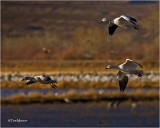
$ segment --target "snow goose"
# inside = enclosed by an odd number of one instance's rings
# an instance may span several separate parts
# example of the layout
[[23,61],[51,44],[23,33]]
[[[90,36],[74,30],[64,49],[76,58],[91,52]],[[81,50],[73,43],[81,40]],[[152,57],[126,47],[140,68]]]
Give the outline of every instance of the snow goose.
[[132,28],[136,30],[139,30],[137,24],[136,25],[137,21],[135,18],[129,16],[121,15],[120,17],[114,18],[101,18],[103,19],[99,22],[101,23],[107,23],[108,25],[108,30],[110,35],[113,35],[115,31],[118,27],[127,28]]
[[27,85],[38,82],[44,84],[50,84],[52,88],[56,88],[57,86],[53,83],[58,83],[57,80],[52,80],[49,76],[43,75],[39,75],[41,76],[30,77],[26,77],[21,80],[23,81],[27,80],[26,86]]
[[43,47],[42,51],[46,54],[48,54],[52,51],[51,50],[44,47]]
[[140,77],[142,77],[144,73],[143,74],[143,70],[138,70],[136,69],[138,65],[142,68],[143,68],[139,63],[135,61],[130,59],[126,59],[126,62],[118,66],[114,65],[109,65],[105,68],[108,69],[118,69],[117,75],[119,80],[119,83],[120,91],[124,92],[125,89],[128,82],[128,76],[125,74],[134,74]]

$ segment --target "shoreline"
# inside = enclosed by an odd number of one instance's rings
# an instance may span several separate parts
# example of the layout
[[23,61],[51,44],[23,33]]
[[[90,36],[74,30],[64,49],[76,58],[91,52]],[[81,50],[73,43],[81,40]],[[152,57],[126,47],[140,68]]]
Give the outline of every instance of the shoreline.
[[17,93],[7,97],[2,97],[1,100],[1,104],[27,104],[38,103],[42,104],[51,103],[67,103],[86,102],[91,102],[96,101],[94,102],[105,101],[117,101],[121,102],[126,101],[135,101],[133,102],[142,101],[159,101],[159,92],[153,91],[149,91],[144,93],[143,91],[138,90],[134,92],[127,93],[117,92],[106,92],[108,93],[100,92],[95,92],[95,91],[91,89],[91,90],[85,92],[81,92],[77,93],[76,91],[72,89],[72,90],[58,94],[53,92],[49,92],[45,94],[35,91],[33,91],[28,94],[26,94],[22,92]]

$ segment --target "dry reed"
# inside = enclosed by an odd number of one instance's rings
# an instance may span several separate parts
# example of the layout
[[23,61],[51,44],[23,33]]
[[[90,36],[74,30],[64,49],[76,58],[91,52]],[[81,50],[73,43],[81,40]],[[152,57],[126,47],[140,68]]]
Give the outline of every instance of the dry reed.
[[[129,93],[113,92],[100,93],[95,91],[92,89],[89,90],[85,92],[76,92],[76,91],[71,89],[70,91],[62,93],[56,94],[52,92],[49,92],[45,94],[33,91],[34,92],[31,92],[27,95],[21,92],[7,97],[2,97],[1,102],[3,104],[22,104],[41,103],[55,103],[59,102],[63,103],[68,102],[79,102],[102,101],[116,101],[114,100],[123,101],[148,101],[159,100],[159,92],[155,91],[144,92],[140,90],[138,90],[134,92]],[[65,100],[67,99],[68,101]]]

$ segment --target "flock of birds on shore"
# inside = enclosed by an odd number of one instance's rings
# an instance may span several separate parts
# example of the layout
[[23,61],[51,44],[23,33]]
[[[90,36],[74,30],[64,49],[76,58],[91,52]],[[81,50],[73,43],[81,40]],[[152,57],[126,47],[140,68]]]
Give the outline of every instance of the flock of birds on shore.
[[[127,85],[128,81],[128,76],[125,74],[134,74],[138,76],[138,77],[142,77],[144,73],[143,70],[136,70],[137,66],[141,66],[139,67],[143,68],[139,63],[135,61],[130,59],[126,59],[126,62],[118,66],[112,65],[107,66],[106,69],[116,69],[118,70],[117,74],[119,82],[120,89],[123,93]],[[99,22],[102,23],[107,23],[108,25],[108,29],[109,35],[113,35],[115,31],[118,27],[127,28],[131,28],[135,30],[139,30],[137,23],[137,20],[134,18],[129,16],[121,15],[120,17],[114,18],[104,18]],[[52,80],[51,77],[50,77],[46,75],[39,75],[41,76],[28,77],[28,76],[23,79],[22,81],[23,81],[27,80],[26,85],[32,84],[38,82],[44,84],[50,84],[52,88],[56,88],[57,86],[56,87],[55,83],[59,83],[55,80]],[[48,53],[49,52],[45,50],[47,49],[43,49],[43,51]]]
[[[80,82],[78,81],[85,82],[113,82],[117,81],[117,73],[115,72],[105,72],[97,73],[99,72],[87,73],[80,72],[78,73],[69,73],[53,72],[48,74],[52,80],[57,80],[59,82],[66,82],[64,81],[71,82]],[[40,73],[29,73],[25,72],[21,73],[17,72],[9,72],[11,73],[7,73],[1,74],[0,79],[0,81],[20,81],[25,78],[23,77],[30,76],[38,76],[42,74]],[[132,74],[127,74],[127,77],[128,75],[130,81],[158,81],[159,79],[159,72],[148,71],[144,73],[143,77],[137,77],[136,75]]]

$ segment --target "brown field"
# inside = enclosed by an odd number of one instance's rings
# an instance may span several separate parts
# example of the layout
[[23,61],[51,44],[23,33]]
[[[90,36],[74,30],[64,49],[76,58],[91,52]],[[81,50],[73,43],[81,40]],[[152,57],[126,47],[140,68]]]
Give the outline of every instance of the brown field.
[[[2,107],[2,113],[3,117],[1,121],[3,127],[24,127],[29,126],[48,127],[77,127],[124,127],[128,126],[135,127],[148,127],[159,126],[158,110],[159,94],[159,83],[158,79],[159,65],[159,1],[151,1],[126,1],[3,1],[1,3],[1,80],[0,84],[2,91],[1,101]],[[67,74],[67,78],[71,76],[70,74],[86,74],[91,78],[88,74],[95,74],[96,79],[98,74],[108,73],[108,77],[112,75],[111,80],[117,72],[116,70],[106,70],[105,67],[110,64],[117,65],[124,63],[126,58],[132,59],[140,63],[143,67],[144,75],[143,79],[134,79],[128,82],[125,92],[123,93],[119,91],[119,87],[118,80],[114,82],[89,82],[79,81],[75,82],[71,81],[59,81],[65,78],[63,74]],[[117,17],[121,15],[126,15],[131,16],[137,19],[137,23],[139,27],[139,31],[135,31],[131,29],[118,28],[112,37],[108,34],[107,25],[98,23],[104,17]],[[21,81],[21,78],[27,75],[32,76],[41,74],[52,75],[60,78],[58,82],[55,90],[49,85],[37,83],[26,86],[25,81]],[[28,123],[12,123],[8,121],[12,118],[15,119],[27,119]],[[77,75],[78,80],[81,80],[79,75]]]
[[[159,72],[159,66],[159,6],[158,2],[152,2],[148,4],[140,4],[127,1],[114,1],[114,5],[111,1],[86,1],[88,2],[80,1],[34,1],[30,2],[24,1],[2,1],[1,7],[2,9],[1,13],[2,25],[2,49],[1,74],[10,73],[35,73],[39,74],[46,73],[44,74],[57,73],[97,73],[112,72],[116,73],[116,70],[105,70],[105,67],[110,64],[118,65],[124,62],[126,58],[129,58],[138,61],[143,67],[144,72],[152,71]],[[109,36],[105,25],[99,24],[99,20],[103,17],[116,17],[121,15],[125,14],[136,18],[140,27],[140,31],[136,32],[134,30],[124,29],[118,29],[113,36]],[[118,87],[116,82],[106,82],[102,83],[84,82],[60,82],[57,87],[64,88],[73,87],[82,88],[97,87],[95,88],[104,87]],[[25,86],[20,82],[11,82],[10,81],[1,83],[2,88],[50,88],[50,86],[45,86],[37,84],[29,86]],[[158,88],[158,82],[145,81],[147,82],[129,82],[128,87],[151,87]],[[47,48],[52,52],[45,54],[42,50],[43,46]]]
[[[121,64],[125,62],[125,58],[124,60],[56,60],[58,61],[52,60],[26,60],[4,61],[2,60],[1,64],[1,68],[2,74],[5,72],[20,72],[18,73],[25,72],[48,72],[53,73],[51,72],[68,73],[93,73],[98,72],[96,73],[107,72],[116,72],[116,70],[106,70],[105,68],[106,66],[111,64],[113,65],[117,65]],[[143,68],[144,72],[151,71],[158,71],[159,69],[159,64],[158,60],[152,61],[146,61],[142,60],[138,62],[143,66]]]
[[[2,60],[72,60],[84,60],[88,59],[93,60],[123,60],[127,58],[138,60],[143,60],[149,63],[153,61],[158,61],[159,55],[159,29],[159,6],[158,2],[154,2],[149,4],[134,4],[127,1],[114,1],[112,4],[112,1],[86,1],[88,2],[80,1],[31,1],[2,1],[2,12],[1,16],[2,26]],[[124,29],[118,29],[113,36],[109,36],[105,25],[99,24],[99,20],[103,17],[116,17],[121,15],[125,14],[136,18],[140,27],[140,31],[136,32],[134,30]],[[45,55],[42,51],[43,46],[51,50],[50,54]]]

